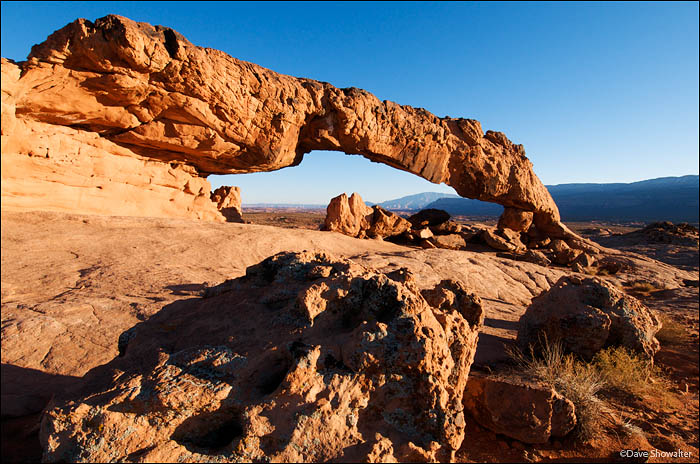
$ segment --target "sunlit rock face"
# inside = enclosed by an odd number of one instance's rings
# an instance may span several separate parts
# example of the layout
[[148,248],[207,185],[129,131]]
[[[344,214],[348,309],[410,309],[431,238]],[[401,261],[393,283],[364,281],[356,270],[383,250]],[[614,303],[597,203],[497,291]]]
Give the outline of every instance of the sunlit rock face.
[[[439,118],[425,110],[380,100],[368,92],[356,88],[338,89],[327,83],[282,75],[215,50],[194,46],[174,30],[110,15],[92,22],[81,18],[52,34],[44,43],[34,46],[27,61],[18,65],[3,60],[2,94],[3,142],[3,207],[29,208],[49,203],[53,209],[87,211],[106,198],[112,199],[101,207],[104,213],[130,212],[129,205],[144,203],[166,215],[179,215],[224,220],[210,203],[206,175],[269,171],[299,164],[304,154],[314,150],[335,150],[358,155],[419,175],[432,182],[450,184],[461,196],[499,203],[509,208],[509,218],[529,216],[519,211],[533,212],[535,226],[548,235],[565,236],[571,234],[559,221],[559,212],[549,193],[536,176],[522,146],[514,144],[502,133],[482,130],[479,122],[471,119]],[[70,204],[69,198],[81,195],[82,201]],[[523,221],[504,221],[522,227]],[[55,141],[48,135],[60,133]]]
[[162,462],[324,462],[333,460],[348,462],[444,461],[453,459],[466,434],[462,400],[484,318],[481,300],[458,282],[447,280],[420,292],[412,274],[404,268],[386,273],[322,253],[280,253],[248,268],[245,276],[208,289],[203,297],[178,301],[121,335],[119,345],[120,357],[87,373],[80,391],[55,398],[45,412],[40,436],[46,462],[92,462],[123,461]]

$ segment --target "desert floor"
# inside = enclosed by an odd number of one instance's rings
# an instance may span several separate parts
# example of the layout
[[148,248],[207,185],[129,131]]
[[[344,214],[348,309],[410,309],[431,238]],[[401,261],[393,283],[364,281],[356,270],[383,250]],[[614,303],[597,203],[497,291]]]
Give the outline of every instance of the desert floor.
[[[496,256],[496,252],[477,245],[466,251],[409,248],[378,240],[361,240],[318,230],[323,219],[322,211],[243,211],[248,224],[222,224],[173,219],[86,216],[56,213],[2,213],[2,461],[40,460],[38,428],[42,408],[55,392],[68,391],[91,369],[116,357],[118,335],[176,300],[199,297],[204,289],[245,273],[245,268],[281,251],[320,250],[384,270],[408,267],[425,288],[447,278],[458,279],[482,298],[487,315],[473,369],[489,372],[509,363],[506,348],[516,336],[517,322],[532,298],[572,270],[556,266],[546,267]],[[643,243],[614,234],[632,232],[640,227],[619,224],[577,223],[569,227],[610,248],[623,251],[635,270],[610,279],[662,315],[665,321],[677,329],[676,336],[663,341],[655,360],[671,386],[662,397],[631,398],[609,394],[606,433],[584,444],[572,438],[544,445],[526,445],[490,432],[472,422],[468,424],[467,436],[457,458],[466,461],[491,461],[495,462],[569,460],[609,461],[623,448],[654,448],[667,451],[681,449],[692,453],[691,463],[698,455],[698,247]],[[622,423],[638,427],[642,433],[622,435],[616,431]],[[608,228],[614,235],[598,236],[600,228]],[[459,216],[458,222],[474,222]]]

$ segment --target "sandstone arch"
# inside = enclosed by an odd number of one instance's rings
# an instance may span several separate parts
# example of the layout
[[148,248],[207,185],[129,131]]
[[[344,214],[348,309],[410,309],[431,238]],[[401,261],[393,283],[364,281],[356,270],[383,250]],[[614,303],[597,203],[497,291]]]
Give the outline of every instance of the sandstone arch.
[[[81,18],[52,34],[44,43],[34,46],[26,62],[17,65],[3,59],[3,169],[3,208],[26,208],[33,204],[28,198],[32,185],[17,169],[44,171],[42,188],[55,188],[56,177],[70,177],[72,191],[50,196],[63,209],[78,212],[110,211],[111,206],[93,204],[110,195],[127,195],[117,209],[128,214],[148,203],[150,215],[186,215],[208,219],[221,219],[208,200],[207,175],[268,171],[299,164],[304,154],[314,150],[335,150],[362,156],[420,176],[432,182],[448,184],[464,197],[499,203],[506,207],[500,226],[526,230],[533,218],[538,231],[552,237],[576,237],[561,224],[557,206],[535,174],[521,144],[516,146],[501,132],[483,131],[478,120],[439,118],[425,110],[380,100],[368,92],[356,88],[338,89],[327,83],[282,75],[215,50],[197,47],[172,30],[111,15],[91,22]],[[71,201],[77,188],[81,193],[79,202]],[[95,174],[102,185],[94,185]],[[31,139],[42,138],[42,145]]]

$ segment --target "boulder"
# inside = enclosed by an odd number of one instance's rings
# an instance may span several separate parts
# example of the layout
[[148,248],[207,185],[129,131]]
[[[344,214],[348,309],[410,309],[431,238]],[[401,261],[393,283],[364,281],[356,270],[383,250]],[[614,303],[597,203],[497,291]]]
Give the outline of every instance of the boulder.
[[413,215],[408,218],[409,222],[412,224],[413,228],[420,228],[428,226],[430,227],[439,225],[446,222],[451,218],[450,214],[443,210],[437,209],[424,209]]
[[483,242],[482,234],[483,232],[483,228],[471,226],[462,226],[460,232],[458,232],[465,240],[465,242],[469,243],[473,243],[477,242],[479,243]]
[[372,207],[373,213],[371,218],[369,227],[366,232],[366,235],[372,238],[379,238],[396,236],[408,231],[411,229],[411,223],[405,219],[376,205]]
[[431,231],[437,234],[448,234],[459,233],[463,230],[461,225],[451,220],[446,221],[446,222],[432,226],[430,226]]
[[576,259],[582,252],[581,250],[570,248],[560,251],[554,255],[554,262],[561,265],[569,265],[575,261]]
[[482,238],[485,243],[492,248],[503,251],[521,252],[525,250],[525,246],[519,238],[518,234],[514,233],[508,229],[500,229],[486,228],[482,230]]
[[585,252],[582,252],[573,260],[572,265],[578,265],[583,269],[592,267],[595,264],[596,260],[593,256]]
[[370,220],[373,213],[372,209],[366,206],[359,194],[354,193],[349,197],[344,193],[332,199],[327,208],[327,212],[324,224],[324,230],[337,232],[354,237],[358,237],[361,232],[369,229]]
[[[363,238],[378,238],[393,237],[409,233],[412,225],[405,219],[376,205],[371,208],[365,204],[359,194],[353,193],[349,198],[344,193],[330,200],[324,224],[324,230],[337,232],[354,237]],[[406,235],[406,239],[411,238]]]
[[537,264],[543,266],[548,266],[552,263],[542,251],[536,250],[527,249],[522,253],[508,253],[498,254],[496,255],[505,257],[519,261],[523,261],[532,263]]
[[433,237],[433,233],[428,227],[416,231],[416,234],[417,238],[422,239],[427,239]]
[[661,329],[661,324],[656,315],[636,299],[616,289],[612,284],[598,278],[582,278],[571,276],[563,276],[550,289],[537,296],[520,319],[517,340],[522,349],[527,350],[530,344],[535,347],[546,337],[549,342],[560,341],[565,349],[586,359],[591,359],[600,349],[611,346],[622,346],[651,359],[661,346],[654,336]]
[[574,404],[549,387],[515,378],[501,378],[472,373],[468,380],[464,396],[464,408],[480,425],[496,433],[508,436],[525,443],[546,443],[553,437],[564,437],[576,426],[576,417]]
[[235,186],[222,186],[212,192],[211,197],[212,201],[216,204],[218,209],[228,222],[234,222],[243,223],[240,188]]
[[431,239],[434,244],[439,248],[450,249],[457,250],[462,249],[466,246],[466,242],[462,236],[458,234],[451,234],[447,235],[436,235]]
[[533,221],[533,213],[516,208],[506,207],[499,219],[497,228],[502,229],[506,228],[518,232],[527,232]]
[[553,261],[558,264],[563,265],[569,265],[582,253],[581,250],[573,249],[563,240],[556,239],[550,243],[549,248],[553,251],[554,255]]
[[55,398],[46,410],[39,435],[46,461],[87,461],[96,462],[136,460],[147,462],[242,461],[302,462],[431,461],[452,460],[464,437],[463,395],[484,315],[478,299],[457,282],[442,282],[422,296],[411,273],[404,268],[385,274],[344,259],[338,259],[322,253],[282,253],[248,268],[245,275],[208,289],[204,297],[183,299],[134,327],[122,343],[122,356],[87,373],[80,390]]

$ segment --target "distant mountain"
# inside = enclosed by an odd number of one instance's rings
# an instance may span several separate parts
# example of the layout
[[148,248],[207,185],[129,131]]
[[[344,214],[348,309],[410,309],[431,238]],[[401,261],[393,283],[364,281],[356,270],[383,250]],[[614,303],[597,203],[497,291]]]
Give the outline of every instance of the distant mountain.
[[[546,186],[559,208],[563,221],[607,220],[612,221],[642,221],[646,222],[666,220],[674,222],[684,222],[697,223],[699,219],[700,203],[698,199],[700,192],[700,177],[695,175],[659,178],[631,183],[591,184],[565,184]],[[500,205],[461,198],[443,198],[426,205],[427,208],[443,209],[454,215],[499,216],[503,209]]]
[[[433,192],[425,192],[416,194],[382,202],[376,204],[388,210],[417,210],[424,209],[429,204],[441,198],[460,198],[458,195],[445,193]],[[368,204],[373,205],[373,204],[368,202]]]

